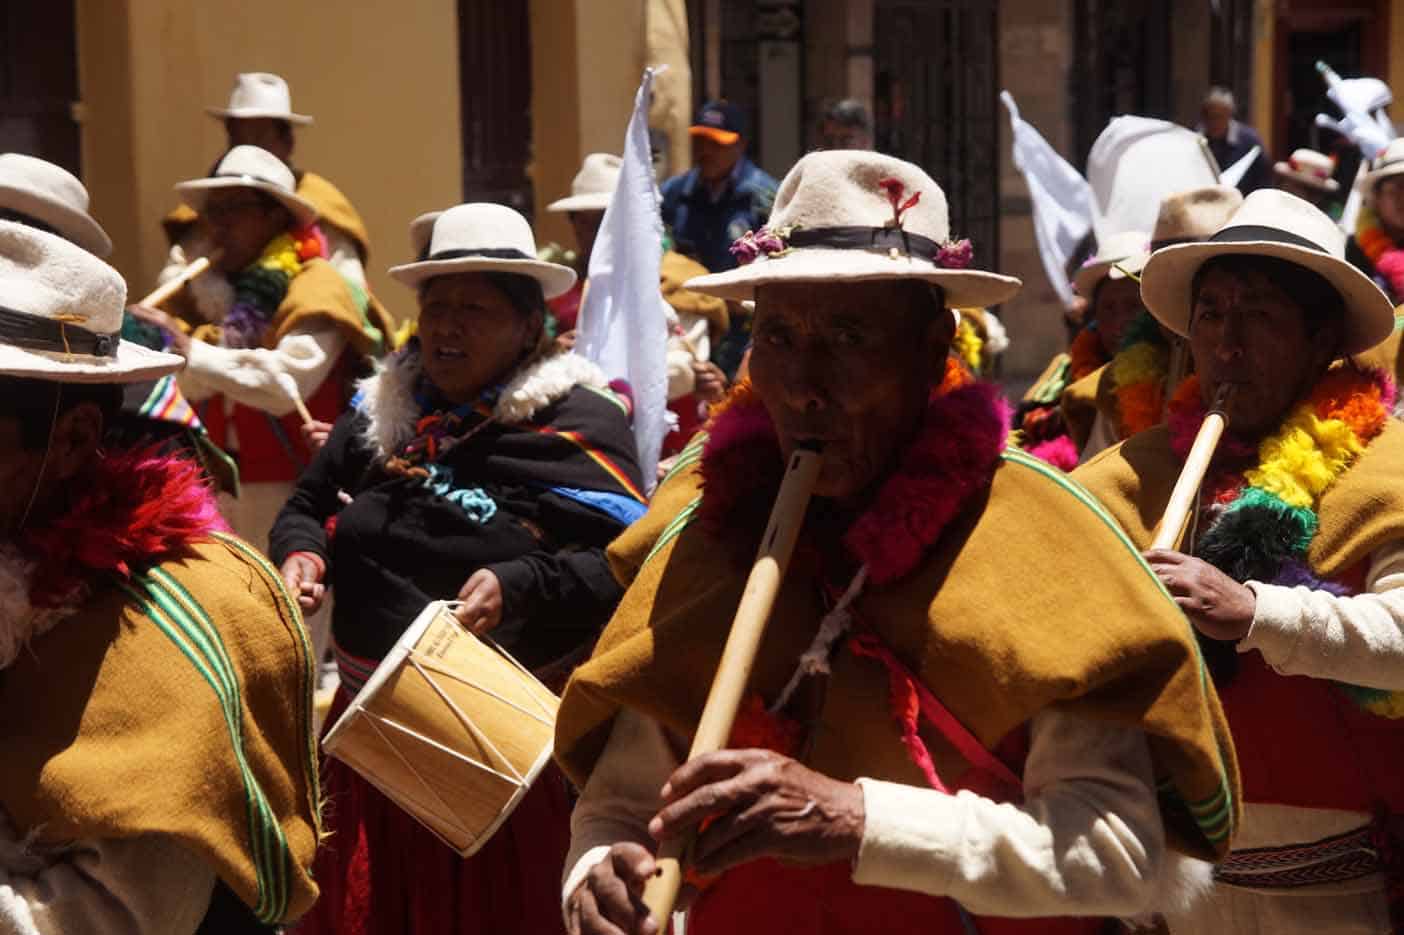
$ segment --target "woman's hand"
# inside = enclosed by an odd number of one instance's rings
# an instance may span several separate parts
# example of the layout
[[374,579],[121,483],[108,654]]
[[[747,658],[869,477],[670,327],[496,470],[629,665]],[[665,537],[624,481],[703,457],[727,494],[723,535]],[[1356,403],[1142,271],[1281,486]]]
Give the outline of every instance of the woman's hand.
[[1252,626],[1256,605],[1256,596],[1253,591],[1205,561],[1173,550],[1151,550],[1143,554],[1145,558],[1192,624],[1208,637],[1220,640],[1237,641],[1246,636]]
[[321,581],[324,570],[323,566],[312,556],[304,552],[298,552],[289,556],[282,565],[281,574],[289,592],[296,596],[299,606],[305,615],[316,613],[321,606],[325,596],[325,586]]
[[712,820],[698,836],[691,855],[694,868],[705,874],[712,874],[765,855],[792,863],[818,864],[852,860],[858,854],[865,826],[865,809],[862,789],[855,784],[836,781],[776,752],[752,749],[719,751],[696,758],[679,767],[661,790],[665,805],[649,824],[650,834],[661,840],[686,833],[706,819]]
[[500,581],[494,573],[487,569],[480,569],[467,579],[456,598],[462,603],[454,611],[461,623],[475,634],[486,634],[501,623],[503,605]]
[[314,420],[303,424],[301,428],[302,437],[310,452],[314,454],[324,447],[333,428],[331,423]]
[[657,929],[641,899],[644,886],[655,870],[654,856],[643,847],[634,843],[620,843],[612,846],[603,860],[595,865],[568,899],[566,905],[567,929],[570,935],[655,935]]
[[168,350],[179,355],[188,357],[192,339],[185,332],[174,317],[159,309],[141,305],[130,305],[127,310],[136,319],[159,328],[165,333],[169,340]]

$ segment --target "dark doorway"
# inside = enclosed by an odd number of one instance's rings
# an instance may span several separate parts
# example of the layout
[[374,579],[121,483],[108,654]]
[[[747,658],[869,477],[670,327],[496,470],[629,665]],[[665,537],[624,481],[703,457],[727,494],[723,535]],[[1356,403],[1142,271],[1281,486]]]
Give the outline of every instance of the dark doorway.
[[18,152],[46,159],[81,176],[79,128],[74,116],[79,93],[76,60],[75,3],[31,0],[5,0],[0,6],[0,99],[0,151]]
[[1386,78],[1388,21],[1388,4],[1377,0],[1293,0],[1280,6],[1276,26],[1275,99],[1280,102],[1272,129],[1270,141],[1283,155],[1297,148],[1308,147],[1337,157],[1336,180],[1349,187],[1361,158],[1358,147],[1340,135],[1314,125],[1318,112],[1340,117],[1340,113],[1326,95],[1327,86],[1316,69],[1316,61],[1323,61],[1344,78],[1367,76]]
[[1326,96],[1326,84],[1315,68],[1316,61],[1324,61],[1344,77],[1362,75],[1361,46],[1361,24],[1357,22],[1337,31],[1323,32],[1293,32],[1287,38],[1287,93],[1284,98],[1285,145],[1278,150],[1287,153],[1302,146],[1329,153],[1339,149],[1343,153],[1354,146],[1333,131],[1316,126],[1315,117],[1319,112],[1341,116]]
[[1119,0],[1074,0],[1074,60],[1070,75],[1076,155],[1084,161],[1097,137],[1112,117],[1125,114],[1173,119],[1173,101],[1171,77],[1172,34],[1174,30],[1171,0],[1126,3]]
[[463,196],[467,201],[491,201],[509,205],[530,217],[533,204],[532,186],[526,170],[531,157],[531,49],[527,3],[504,3],[499,0],[458,0],[461,116],[463,139]]
[[876,149],[920,165],[935,179],[948,197],[953,237],[969,237],[975,246],[977,266],[993,268],[998,260],[998,122],[997,0],[877,0],[874,12],[875,67],[874,130]]

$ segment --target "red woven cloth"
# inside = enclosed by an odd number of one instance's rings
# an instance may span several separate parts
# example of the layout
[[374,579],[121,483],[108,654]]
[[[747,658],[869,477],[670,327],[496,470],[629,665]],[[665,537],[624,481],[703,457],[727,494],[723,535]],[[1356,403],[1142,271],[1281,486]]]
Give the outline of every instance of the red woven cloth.
[[[701,890],[688,915],[687,935],[730,935],[742,932],[762,932],[766,935],[987,935],[1096,935],[1105,924],[1103,920],[1077,917],[1023,919],[965,916],[954,900],[895,889],[854,884],[850,865],[840,863],[809,867],[792,865],[768,858],[741,864],[712,879],[688,878]],[[783,715],[771,714],[757,694],[748,696],[737,717],[729,743],[732,748],[759,747],[791,755],[801,740],[801,727]],[[884,663],[892,676],[915,681],[895,657],[870,640],[867,655]],[[928,691],[929,703],[920,706],[924,714],[945,713],[934,725],[957,745],[965,742],[949,733],[953,718]],[[1015,731],[1000,750],[1010,754],[1017,748],[1020,764],[1027,753],[1023,731]],[[969,770],[959,786],[966,787],[983,772],[978,766]],[[1001,801],[1009,801],[1008,794],[1020,791],[1004,786],[1005,795],[987,793]],[[977,761],[995,763],[997,758],[986,751]],[[929,766],[930,757],[920,740],[916,741]],[[1000,764],[994,770],[1009,774],[1008,767]],[[914,732],[916,708],[910,712]],[[997,789],[999,780],[985,776]]]
[[[559,935],[564,932],[560,904],[560,877],[568,847],[570,806],[564,781],[553,765],[547,768],[497,834],[474,857],[462,859],[343,763],[326,758],[322,774],[326,800],[325,825],[331,835],[320,848],[312,873],[322,891],[318,902],[293,931],[299,935],[494,935],[509,932],[525,935]],[[333,724],[347,705],[346,693],[339,693],[326,723]]]
[[730,869],[697,899],[688,916],[687,935],[733,935],[750,931],[767,935],[964,935],[1096,935],[1104,924],[1103,920],[1072,918],[1017,919],[961,916],[953,901],[895,889],[861,886],[853,882],[848,864],[800,867],[765,858]]

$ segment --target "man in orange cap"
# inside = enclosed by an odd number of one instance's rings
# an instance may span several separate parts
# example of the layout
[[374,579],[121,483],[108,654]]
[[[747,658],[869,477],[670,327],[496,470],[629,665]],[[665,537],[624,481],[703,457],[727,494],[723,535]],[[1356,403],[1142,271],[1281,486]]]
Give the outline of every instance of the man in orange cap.
[[[743,110],[727,101],[713,101],[702,106],[689,132],[693,141],[695,168],[669,180],[662,185],[662,217],[672,234],[676,251],[698,259],[711,273],[734,269],[739,264],[729,248],[748,231],[761,229],[768,219],[778,183],[746,156],[747,130]],[[731,326],[713,354],[713,360],[730,376],[735,372],[748,341],[746,318],[734,314]]]

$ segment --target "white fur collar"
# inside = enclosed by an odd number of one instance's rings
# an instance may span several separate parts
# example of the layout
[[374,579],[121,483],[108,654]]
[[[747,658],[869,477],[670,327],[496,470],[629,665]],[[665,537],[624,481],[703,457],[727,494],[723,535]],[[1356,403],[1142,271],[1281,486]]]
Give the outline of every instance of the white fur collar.
[[[414,437],[414,427],[421,414],[413,394],[421,371],[418,353],[399,352],[378,362],[374,374],[360,381],[358,388],[362,395],[357,408],[368,417],[362,439],[383,457],[398,451]],[[528,421],[542,409],[563,397],[577,385],[605,388],[608,382],[600,368],[589,360],[572,352],[551,354],[524,366],[504,387],[494,408],[494,418],[505,424],[518,424]]]
[[35,608],[30,601],[30,588],[35,566],[8,546],[0,547],[0,670],[8,668],[31,641],[46,633],[65,618],[77,612],[81,594],[72,595],[67,603],[55,608]]

